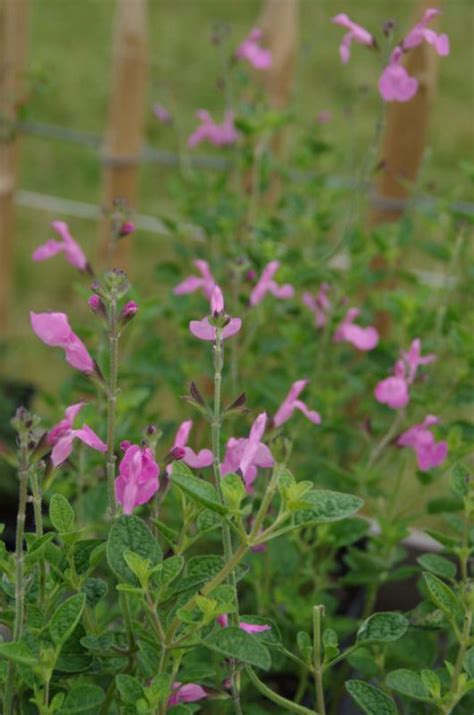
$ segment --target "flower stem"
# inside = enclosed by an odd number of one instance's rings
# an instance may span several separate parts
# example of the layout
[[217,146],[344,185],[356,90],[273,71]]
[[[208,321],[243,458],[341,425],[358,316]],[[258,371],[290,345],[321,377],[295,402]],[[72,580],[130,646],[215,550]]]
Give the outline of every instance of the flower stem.
[[[42,497],[42,495],[37,470],[34,468],[31,474],[31,486],[33,498],[33,504],[35,524],[36,535],[39,539],[43,534]],[[43,559],[41,559],[39,565],[40,606],[43,606],[45,597],[45,584],[46,578],[45,563]]]
[[107,393],[107,446],[106,465],[107,481],[108,503],[111,516],[115,516],[116,510],[115,487],[114,483],[115,479],[115,435],[116,413],[117,386],[118,364],[118,332],[117,309],[117,300],[115,295],[113,295],[110,302],[109,309],[109,332],[108,336],[109,350],[109,375]]
[[320,714],[285,698],[279,695],[265,685],[257,676],[250,666],[246,666],[246,672],[253,684],[261,694],[282,708],[281,712],[285,712],[287,711],[297,713],[301,715],[320,715]]
[[321,654],[321,618],[325,607],[321,605],[313,606],[313,648],[314,670],[314,674],[316,694],[316,699],[319,715],[326,715],[324,696],[322,659]]
[[[216,328],[216,340],[214,346],[214,405],[211,430],[212,434],[212,444],[214,477],[220,502],[224,505],[224,499],[221,486],[220,434],[221,418],[221,393],[222,373],[224,361],[224,353],[221,329]],[[234,711],[237,715],[242,715],[240,700],[240,686],[238,674],[236,670],[236,662],[231,660],[231,686]],[[232,541],[230,527],[227,521],[223,520],[222,525],[222,532],[224,556],[224,563],[229,563],[232,558]],[[235,609],[230,618],[231,625],[239,627],[238,599],[235,573],[232,569],[227,578],[228,582],[233,586],[235,593]]]
[[[24,620],[24,603],[25,595],[24,572],[24,559],[23,546],[26,512],[28,477],[29,469],[27,438],[24,434],[20,436],[19,467],[18,473],[20,482],[16,534],[15,561],[16,561],[15,576],[15,606],[13,636],[13,641],[18,641],[23,634]],[[11,662],[8,667],[4,699],[4,715],[13,715],[13,707],[15,665]]]

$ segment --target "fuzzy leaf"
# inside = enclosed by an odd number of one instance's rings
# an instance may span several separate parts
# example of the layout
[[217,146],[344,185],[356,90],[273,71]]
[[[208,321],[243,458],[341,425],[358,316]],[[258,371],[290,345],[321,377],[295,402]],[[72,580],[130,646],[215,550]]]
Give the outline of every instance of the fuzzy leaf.
[[267,648],[252,635],[237,627],[218,628],[207,638],[202,642],[206,647],[227,657],[267,670],[271,667],[271,659]]
[[423,682],[423,681],[419,674],[408,669],[399,669],[389,673],[386,678],[386,684],[392,689],[401,694],[418,700],[429,701],[430,697],[429,693]]
[[119,580],[130,584],[137,585],[138,581],[124,559],[124,552],[129,551],[136,553],[143,559],[148,559],[152,567],[162,560],[162,551],[160,546],[145,523],[139,517],[123,515],[116,520],[110,530],[107,545],[107,559],[110,567]]
[[356,680],[348,680],[345,685],[348,692],[359,707],[368,715],[397,715],[397,709],[393,700],[379,689],[362,681]]
[[71,689],[67,695],[64,703],[61,709],[61,715],[73,715],[81,713],[83,715],[97,715],[98,709],[105,698],[105,695],[102,689],[95,685],[89,684],[81,684]]
[[455,564],[439,554],[428,553],[420,556],[417,560],[422,568],[440,577],[450,579],[455,577],[456,573],[456,568]]
[[171,483],[177,486],[188,496],[194,501],[218,513],[223,514],[228,512],[227,507],[222,504],[214,487],[210,483],[198,478],[194,476],[190,469],[183,462],[174,462],[171,478]]
[[458,617],[461,612],[461,605],[455,593],[442,581],[436,576],[430,573],[425,572],[423,576],[432,601],[451,619]]
[[165,586],[170,584],[180,573],[184,566],[184,558],[178,555],[177,556],[173,556],[163,561],[162,567],[157,576],[158,584]]
[[463,661],[463,665],[464,669],[468,674],[471,679],[474,679],[474,647],[471,647],[465,654]]
[[37,664],[37,657],[32,652],[24,643],[11,641],[9,642],[0,642],[0,658],[5,658],[21,665],[24,665],[28,667],[32,667]]
[[325,523],[337,521],[351,516],[360,509],[363,504],[363,500],[356,496],[327,490],[314,490],[304,495],[305,508],[296,513],[294,518],[296,525]]
[[55,612],[52,617],[49,624],[49,632],[55,644],[63,644],[73,632],[81,617],[86,603],[86,597],[84,593],[80,593],[73,596],[62,603]]
[[386,642],[395,641],[402,637],[407,631],[409,623],[407,619],[401,614],[394,612],[385,612],[381,613],[376,613],[369,617],[360,627],[357,634],[357,641],[362,643],[369,642]]
[[73,527],[75,519],[74,512],[67,499],[60,494],[54,494],[51,499],[49,507],[49,513],[50,519],[55,529],[60,533],[70,532]]
[[142,686],[136,678],[126,674],[120,674],[116,676],[116,685],[122,699],[125,703],[133,705],[140,698],[144,698],[144,692]]

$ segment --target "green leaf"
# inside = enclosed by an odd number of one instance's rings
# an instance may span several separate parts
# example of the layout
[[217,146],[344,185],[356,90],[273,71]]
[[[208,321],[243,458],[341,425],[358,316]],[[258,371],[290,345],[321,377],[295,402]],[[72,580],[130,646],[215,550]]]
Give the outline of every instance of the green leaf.
[[[190,558],[186,566],[186,576],[198,579],[199,578],[203,581],[207,581],[214,577],[224,566],[224,560],[222,556],[218,555],[209,555],[205,556],[197,556]],[[237,580],[240,580],[246,573],[248,568],[245,564],[241,564],[236,567],[235,574]]]
[[455,564],[444,557],[440,555],[431,553],[426,553],[417,558],[417,561],[423,569],[443,578],[452,579],[456,576],[456,568]]
[[54,494],[51,499],[49,507],[49,515],[51,522],[56,530],[60,533],[70,532],[73,527],[75,519],[74,512],[67,499],[60,494]]
[[468,674],[471,679],[474,679],[474,647],[471,647],[465,654],[463,661],[463,665],[464,669]]
[[108,589],[108,584],[104,580],[97,578],[89,577],[85,582],[81,589],[84,594],[85,592],[87,605],[92,608],[103,598],[107,595]]
[[167,586],[177,577],[182,570],[185,562],[182,556],[176,555],[178,556],[173,556],[163,561],[162,568],[158,573],[157,577],[157,581],[160,586]]
[[437,675],[434,671],[427,669],[423,669],[420,674],[422,683],[430,695],[434,698],[439,698],[441,694],[441,684],[439,679]]
[[450,486],[452,491],[456,496],[461,497],[467,496],[469,489],[470,471],[465,464],[459,463],[453,467],[451,474]]
[[31,544],[25,557],[25,563],[28,568],[32,567],[40,559],[41,559],[48,545],[54,537],[54,533],[48,533],[38,538]]
[[56,645],[64,643],[73,632],[81,617],[85,606],[86,600],[85,594],[81,593],[73,596],[62,603],[55,612],[52,617],[49,624],[49,631],[53,640]]
[[202,532],[209,531],[221,526],[221,520],[220,516],[211,510],[205,509],[198,515],[197,520],[197,524],[198,530]]
[[152,567],[162,560],[162,549],[143,520],[134,516],[123,515],[116,520],[110,530],[107,545],[107,559],[110,567],[120,581],[127,582],[134,585],[138,584],[136,577],[126,563],[123,552],[129,551],[134,552],[144,559],[148,559]]
[[460,603],[455,593],[442,581],[436,576],[430,573],[425,572],[423,575],[431,600],[443,611],[444,611],[450,620],[459,616],[462,611]]
[[356,496],[327,490],[314,490],[304,495],[304,500],[308,505],[308,509],[303,509],[297,512],[294,517],[295,524],[300,525],[314,523],[314,524],[334,522],[351,516],[360,509],[363,504],[363,500]]
[[271,667],[271,658],[267,648],[252,635],[237,627],[218,628],[207,638],[203,641],[203,645],[211,650],[233,659],[267,670]]
[[81,684],[71,689],[67,695],[61,710],[61,715],[74,715],[78,713],[90,715],[97,715],[98,709],[105,698],[105,694],[101,688],[95,685],[89,684]]
[[188,496],[194,501],[218,513],[223,514],[228,513],[228,508],[220,502],[218,495],[212,484],[194,476],[190,469],[183,462],[174,462],[171,478],[171,483],[177,486]]
[[136,678],[126,674],[120,674],[116,676],[116,685],[122,699],[126,704],[135,704],[138,699],[144,697],[144,692],[142,686]]
[[362,711],[368,715],[397,715],[397,709],[393,700],[379,689],[362,681],[356,680],[348,680],[345,685],[347,691]]
[[417,700],[430,701],[430,695],[419,674],[408,669],[399,669],[389,673],[386,678],[386,683],[390,688],[403,695]]
[[244,485],[241,477],[233,473],[229,473],[222,478],[221,485],[222,492],[226,503],[231,510],[239,511],[240,505],[246,494]]
[[376,613],[369,617],[360,627],[357,634],[357,642],[363,643],[370,642],[388,642],[395,641],[402,637],[407,631],[409,624],[408,620],[401,614],[394,612],[384,612],[380,613]]
[[24,643],[11,641],[9,642],[0,642],[0,657],[28,667],[32,667],[37,664],[37,657],[32,652]]

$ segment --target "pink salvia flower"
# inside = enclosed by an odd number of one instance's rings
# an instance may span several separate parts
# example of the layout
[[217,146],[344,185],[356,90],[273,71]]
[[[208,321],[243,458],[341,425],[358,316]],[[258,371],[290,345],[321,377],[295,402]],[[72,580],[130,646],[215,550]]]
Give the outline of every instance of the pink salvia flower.
[[170,113],[164,106],[159,103],[155,103],[153,106],[153,113],[156,118],[160,123],[164,124],[168,124],[172,122],[172,117]]
[[396,376],[389,377],[379,382],[375,389],[375,397],[379,403],[386,404],[392,409],[402,409],[408,404],[410,399],[408,385],[406,381],[403,377],[394,375]]
[[226,111],[224,120],[221,124],[217,124],[206,110],[197,110],[196,115],[200,122],[200,126],[189,136],[188,141],[189,148],[194,148],[202,142],[207,141],[218,147],[230,145],[235,143],[240,136],[236,129],[233,120],[234,116],[232,111]]
[[417,338],[412,341],[409,351],[401,351],[402,360],[405,364],[407,373],[407,379],[410,384],[415,380],[418,367],[421,365],[429,364],[436,360],[437,356],[433,354],[429,354],[425,356],[421,356],[421,340]]
[[273,425],[277,428],[290,419],[296,409],[301,411],[309,420],[315,424],[321,424],[321,418],[318,412],[309,409],[303,401],[297,399],[308,383],[308,380],[303,379],[293,383],[285,399],[277,411],[273,419]]
[[250,304],[254,306],[261,302],[267,293],[271,293],[276,297],[282,299],[288,299],[294,297],[294,289],[292,285],[288,284],[278,285],[276,281],[272,279],[280,266],[280,262],[276,260],[269,262],[266,267],[265,267],[259,280],[253,289],[250,296]]
[[88,264],[87,258],[79,245],[71,236],[67,223],[60,221],[54,221],[51,225],[52,229],[60,236],[60,241],[51,239],[36,249],[32,255],[33,261],[44,261],[60,253],[64,253],[66,260],[73,266],[82,271],[87,270]]
[[448,451],[448,446],[446,441],[437,442],[429,428],[439,422],[438,418],[429,414],[422,423],[413,426],[401,435],[397,441],[400,446],[412,448],[416,453],[418,466],[421,471],[426,471],[440,465],[445,461]]
[[[209,318],[206,317],[199,321],[191,321],[189,325],[190,332],[199,339],[207,341],[216,341],[217,331],[216,327],[209,322]],[[240,331],[242,322],[240,318],[230,318],[228,323],[222,329],[221,335],[223,340],[231,337]],[[213,313],[216,306],[220,308],[219,313],[224,313],[224,302],[221,290],[216,284],[211,295],[211,309]]]
[[350,48],[353,41],[367,46],[371,46],[375,45],[373,36],[369,32],[359,25],[350,20],[346,13],[341,13],[332,18],[332,22],[348,30],[348,31],[344,36],[339,49],[342,63],[346,64],[350,57]]
[[221,466],[221,472],[222,476],[240,470],[244,481],[247,493],[252,493],[252,485],[256,478],[258,468],[271,468],[274,464],[274,460],[268,447],[261,441],[266,425],[266,414],[262,413],[257,418],[252,426],[250,433],[249,438],[231,438],[227,441],[225,456]]
[[159,488],[159,467],[150,448],[132,444],[127,447],[119,466],[119,475],[115,481],[115,493],[117,501],[122,505],[124,514],[131,514],[134,508],[148,502]]
[[[265,625],[251,624],[240,620],[239,624],[239,628],[250,634],[263,632],[271,630],[271,626]],[[218,616],[216,620],[222,628],[228,627],[229,623],[228,614],[223,614]]]
[[200,685],[194,683],[190,683],[183,685],[179,682],[173,682],[173,690],[172,694],[168,700],[168,707],[172,708],[173,706],[189,702],[196,702],[201,700],[207,698],[208,694]]
[[204,260],[196,259],[194,264],[201,275],[200,277],[194,276],[189,276],[176,286],[173,291],[176,295],[180,295],[192,293],[198,290],[202,290],[207,298],[210,299],[216,282],[212,274],[208,263]]
[[337,343],[342,341],[351,343],[357,349],[363,351],[369,351],[373,349],[377,346],[379,339],[379,334],[374,326],[362,327],[354,323],[355,319],[360,315],[360,310],[356,308],[350,308],[334,334],[334,339]]
[[329,291],[329,284],[323,282],[315,298],[310,292],[304,292],[302,298],[303,304],[310,309],[314,316],[315,324],[316,328],[322,328],[327,323],[331,305],[327,295]]
[[236,58],[245,60],[254,68],[260,70],[268,70],[272,65],[272,54],[270,50],[262,48],[260,44],[263,34],[260,28],[253,28],[246,39],[241,44],[237,49],[235,54]]
[[66,314],[49,312],[43,313],[38,313],[30,312],[30,317],[32,328],[36,335],[47,345],[55,347],[61,347],[65,352],[66,360],[71,366],[80,371],[89,374],[94,373],[95,369],[95,364],[84,344],[72,330],[69,324],[68,319]]
[[88,425],[84,424],[81,429],[73,429],[73,422],[84,403],[80,402],[70,406],[66,409],[64,418],[48,432],[46,439],[48,445],[52,446],[51,460],[54,467],[57,467],[67,460],[72,451],[74,439],[78,439],[88,446],[101,452],[107,452],[107,446]]
[[389,63],[383,71],[379,79],[378,85],[380,94],[385,101],[389,102],[393,101],[404,102],[411,100],[416,95],[418,88],[418,80],[414,77],[410,76],[405,68],[401,63],[402,51],[399,47],[396,47],[391,55]]
[[434,18],[440,14],[439,9],[432,8],[426,10],[421,19],[411,30],[402,42],[402,46],[404,50],[411,49],[418,46],[424,41],[433,46],[439,56],[448,56],[450,51],[449,42],[449,37],[445,34],[439,34],[432,30],[426,27]]
[[[213,454],[211,450],[207,449],[202,449],[197,453],[190,448],[187,444],[190,432],[193,424],[192,420],[187,420],[180,425],[177,431],[173,445],[173,449],[179,448],[183,450],[182,461],[193,469],[201,469],[212,465],[213,461]],[[169,465],[168,469],[172,469],[172,465]]]

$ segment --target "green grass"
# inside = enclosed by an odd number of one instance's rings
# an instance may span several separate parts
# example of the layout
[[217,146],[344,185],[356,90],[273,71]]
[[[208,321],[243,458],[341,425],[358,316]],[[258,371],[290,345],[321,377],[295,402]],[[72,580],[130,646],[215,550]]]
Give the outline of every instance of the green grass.
[[[377,78],[377,58],[363,47],[354,46],[351,62],[345,67],[339,63],[338,46],[343,31],[330,23],[330,17],[342,10],[380,36],[382,23],[389,18],[396,20],[401,33],[409,26],[415,4],[412,0],[370,0],[347,1],[301,0],[301,37],[294,92],[295,109],[300,121],[308,127],[318,112],[329,108],[335,119],[324,130],[328,139],[337,145],[340,162],[338,174],[347,172],[350,147],[355,147],[356,159],[362,157],[370,141],[379,104],[375,86]],[[112,30],[115,4],[112,0],[37,0],[31,4],[29,76],[32,89],[27,118],[102,135],[105,125],[110,72]],[[174,148],[175,139],[170,129],[160,126],[151,115],[152,102],[160,100],[178,117],[184,136],[193,129],[195,108],[206,107],[220,116],[225,106],[223,94],[216,89],[222,67],[218,49],[209,41],[214,24],[225,21],[231,26],[230,52],[255,22],[261,7],[260,0],[149,0],[150,72],[146,142],[157,147]],[[428,157],[422,180],[434,193],[454,195],[459,181],[458,162],[472,153],[472,127],[473,7],[470,0],[446,2],[442,28],[450,34],[452,50],[450,57],[440,62],[439,92],[433,108]],[[71,270],[58,260],[34,269],[30,261],[31,250],[49,235],[49,222],[56,217],[46,212],[18,209],[16,222],[14,278],[10,338],[5,369],[10,376],[34,375],[44,380],[50,366],[38,366],[26,315],[30,306],[38,310],[67,305],[71,294]],[[101,169],[98,155],[90,148],[25,135],[22,146],[19,188],[100,204],[101,190]],[[166,185],[173,171],[156,165],[143,167],[140,179],[140,210],[154,215],[175,211]],[[152,267],[166,251],[166,239],[141,233],[136,237],[135,256],[141,277],[148,281]],[[71,219],[69,224],[89,252],[93,250],[97,233],[95,222]],[[363,83],[371,88],[366,94],[358,90]]]

